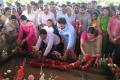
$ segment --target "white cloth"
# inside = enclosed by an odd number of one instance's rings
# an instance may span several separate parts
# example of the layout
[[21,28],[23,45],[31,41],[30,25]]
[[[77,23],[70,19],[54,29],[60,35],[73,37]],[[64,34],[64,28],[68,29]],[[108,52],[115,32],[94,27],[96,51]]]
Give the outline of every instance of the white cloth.
[[37,19],[38,21],[38,16],[39,12],[41,12],[39,9],[37,10],[32,12],[33,17],[33,21],[36,26],[38,26]]
[[27,10],[24,10],[26,11],[22,11],[24,12],[21,14],[26,16],[28,20],[30,20],[34,22],[35,15],[32,13],[34,12],[32,12],[28,14]]
[[54,31],[53,27],[51,26],[52,27],[44,26],[43,29],[44,29],[48,32],[46,33],[53,33]]
[[[44,57],[45,55],[46,57],[51,50],[53,46],[54,45],[58,45],[60,43],[60,39],[56,34],[50,33],[48,35],[47,33],[47,38],[44,40],[43,41],[46,45],[47,43],[47,46],[44,53]],[[40,46],[41,46],[42,40],[40,36],[39,37],[39,38],[36,45],[37,50],[39,50]]]
[[56,22],[54,14],[52,12],[48,12],[48,14],[46,14],[43,12],[42,12],[38,14],[38,24],[43,24],[47,25],[47,21],[48,19],[52,19],[55,25],[56,23]]

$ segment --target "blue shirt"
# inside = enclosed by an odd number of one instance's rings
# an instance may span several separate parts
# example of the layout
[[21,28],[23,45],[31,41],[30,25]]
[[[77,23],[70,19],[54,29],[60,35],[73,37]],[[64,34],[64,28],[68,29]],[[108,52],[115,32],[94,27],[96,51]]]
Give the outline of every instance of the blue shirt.
[[75,15],[68,16],[66,13],[66,16],[69,23],[70,21],[70,23],[75,20]]
[[4,5],[4,1],[2,0],[0,0],[0,5],[1,3],[3,7]]
[[59,33],[64,40],[65,45],[66,43],[67,50],[70,50],[74,48],[76,40],[76,32],[73,26],[69,23],[67,23],[64,29],[62,29],[58,28]]
[[60,18],[66,18],[64,19],[68,20],[67,17],[66,13],[64,13],[60,10],[61,11],[57,11],[56,18],[58,21],[59,19]]

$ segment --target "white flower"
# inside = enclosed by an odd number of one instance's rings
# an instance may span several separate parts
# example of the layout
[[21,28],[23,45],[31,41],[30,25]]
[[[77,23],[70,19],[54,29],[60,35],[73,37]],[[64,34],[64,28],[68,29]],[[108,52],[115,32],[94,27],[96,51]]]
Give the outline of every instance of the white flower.
[[5,73],[4,71],[4,75],[7,75],[6,71]]
[[12,50],[13,54],[16,50],[14,49]]
[[11,70],[7,70],[7,73],[11,73],[12,71]]
[[28,77],[28,80],[34,80],[35,79],[34,75],[30,74]]
[[39,79],[40,80],[45,80],[45,74],[43,73]]

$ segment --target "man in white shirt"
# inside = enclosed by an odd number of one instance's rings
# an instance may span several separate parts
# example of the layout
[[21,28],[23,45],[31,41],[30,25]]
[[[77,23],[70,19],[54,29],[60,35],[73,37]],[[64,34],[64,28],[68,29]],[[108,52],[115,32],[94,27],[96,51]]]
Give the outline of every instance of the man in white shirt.
[[54,2],[55,1],[51,1],[50,6],[50,10],[54,15],[56,20],[56,18],[57,8]]
[[38,16],[38,14],[42,11],[38,9],[40,8],[39,7],[37,3],[33,3],[35,4],[32,4],[32,9],[33,17],[33,21],[36,26],[38,26],[37,22]]
[[43,12],[39,13],[38,18],[38,24],[41,25],[42,24],[43,25],[47,25],[47,21],[48,19],[52,19],[55,25],[56,23],[55,17],[53,13],[49,11],[49,6],[48,5],[44,5],[43,10]]
[[[45,29],[41,29],[40,31],[38,40],[36,44],[36,50],[39,51],[39,50],[43,53],[43,57],[45,57],[49,55],[50,54],[52,54],[49,52],[53,51],[57,51],[59,52],[63,49],[61,49],[62,47],[61,46],[61,42],[60,37],[55,34],[51,33],[47,34],[47,31]],[[45,46],[46,45],[48,46]],[[45,49],[45,47],[46,47],[46,48]]]
[[30,4],[26,4],[28,5],[26,7],[28,8],[24,11],[23,11],[22,15],[25,15],[26,16],[28,20],[33,21],[34,21],[34,16],[32,12],[32,9]]

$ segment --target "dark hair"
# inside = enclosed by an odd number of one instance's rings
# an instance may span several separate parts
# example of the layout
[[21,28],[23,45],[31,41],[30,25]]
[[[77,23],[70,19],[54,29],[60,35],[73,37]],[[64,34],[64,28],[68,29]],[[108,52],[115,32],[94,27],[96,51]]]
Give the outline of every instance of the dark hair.
[[80,7],[79,4],[75,4],[75,7]]
[[5,12],[11,10],[11,8],[7,7],[4,9]]
[[21,18],[19,19],[23,20],[27,20],[27,17],[25,15],[21,15]]
[[44,29],[40,29],[39,31],[39,35],[43,34],[46,35],[47,35],[47,31]]
[[12,19],[17,19],[15,15],[11,15],[9,19],[11,20]]
[[61,7],[67,7],[67,5],[66,4],[62,4]]
[[66,24],[66,19],[64,18],[59,18],[58,23],[61,24]]
[[86,6],[81,4],[80,7],[81,8],[85,9],[86,11]]
[[116,10],[115,6],[110,6],[110,10],[115,11],[116,11]]
[[104,7],[103,10],[105,10],[105,9],[109,11],[109,16],[111,16],[110,8],[108,7]]
[[31,5],[34,5],[32,6],[39,7],[38,4],[39,3],[35,3]]
[[55,3],[56,2],[52,1],[51,0],[50,5],[55,5]]
[[17,8],[21,6],[21,4],[17,1],[16,0],[15,4]]
[[35,4],[35,1],[31,1],[30,4],[33,5]]
[[95,35],[96,37],[98,35],[98,31],[93,27],[89,27],[87,31],[87,32]]
[[39,0],[38,2],[39,4],[43,4],[44,3],[43,0]]
[[46,20],[52,22],[54,21],[51,19]]
[[12,10],[8,7],[7,6],[4,10],[4,14],[6,14],[7,11]]
[[96,3],[97,5],[97,1],[91,1],[92,3]]
[[90,15],[96,15],[98,18],[98,14],[95,12],[94,12]]
[[52,22],[52,26],[54,26],[53,20],[51,19],[46,20]]

